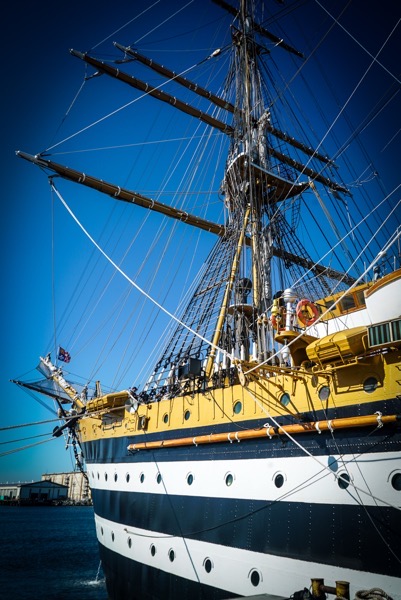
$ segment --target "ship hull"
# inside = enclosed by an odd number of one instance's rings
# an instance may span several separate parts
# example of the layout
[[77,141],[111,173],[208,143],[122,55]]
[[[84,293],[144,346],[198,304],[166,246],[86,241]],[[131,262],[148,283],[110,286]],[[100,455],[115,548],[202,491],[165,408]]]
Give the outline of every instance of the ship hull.
[[[312,577],[324,578],[328,586],[339,580],[350,580],[351,592],[379,586],[394,598],[399,598],[401,583],[397,556],[401,555],[401,515],[399,494],[401,435],[397,428],[378,427],[367,430],[354,429],[343,432],[309,433],[294,439],[268,438],[246,441],[128,452],[127,447],[136,436],[111,437],[83,444],[92,491],[100,553],[110,598],[227,598],[265,593],[287,596],[309,585]],[[363,408],[370,415],[378,407],[373,403]],[[387,410],[394,410],[399,400],[387,402]],[[160,438],[158,433],[146,435],[147,442]],[[186,432],[195,436],[199,429]]]

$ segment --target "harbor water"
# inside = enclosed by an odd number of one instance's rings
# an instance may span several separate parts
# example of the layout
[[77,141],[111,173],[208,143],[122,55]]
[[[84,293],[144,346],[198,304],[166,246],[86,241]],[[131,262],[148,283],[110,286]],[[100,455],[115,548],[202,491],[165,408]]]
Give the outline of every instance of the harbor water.
[[99,558],[92,507],[14,507],[0,506],[0,527],[1,535],[0,558],[0,600],[67,600],[71,599],[88,600],[108,600]]

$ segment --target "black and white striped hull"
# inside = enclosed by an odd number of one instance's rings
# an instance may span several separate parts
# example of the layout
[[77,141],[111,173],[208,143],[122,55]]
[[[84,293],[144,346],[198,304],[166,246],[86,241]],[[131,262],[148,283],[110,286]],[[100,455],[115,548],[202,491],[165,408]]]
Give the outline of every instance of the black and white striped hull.
[[[95,510],[97,535],[110,598],[117,599],[125,597],[142,599],[189,598],[206,598],[217,599],[266,593],[287,596],[309,585],[312,577],[324,578],[328,586],[341,579],[351,582],[351,594],[360,589],[381,587],[396,600],[401,599],[401,516],[397,474],[401,472],[400,439],[377,432],[374,436],[345,437],[337,435],[336,440],[313,434],[302,441],[302,449],[288,441],[255,441],[127,453],[126,448],[132,438],[110,438],[84,444]],[[343,473],[350,479],[339,482],[338,476]]]

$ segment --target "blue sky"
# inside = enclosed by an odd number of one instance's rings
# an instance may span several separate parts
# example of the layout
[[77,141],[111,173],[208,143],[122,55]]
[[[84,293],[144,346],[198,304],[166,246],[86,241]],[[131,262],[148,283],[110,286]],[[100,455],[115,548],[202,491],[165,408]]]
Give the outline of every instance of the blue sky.
[[[3,64],[2,206],[4,215],[1,240],[3,295],[2,326],[3,336],[0,387],[3,419],[0,441],[17,440],[50,432],[55,424],[6,430],[6,427],[53,418],[51,412],[8,380],[31,375],[40,355],[52,349],[53,325],[53,292],[59,300],[57,319],[71,307],[63,303],[77,284],[76,277],[84,268],[88,254],[94,250],[57,202],[54,206],[57,268],[57,280],[52,284],[52,208],[46,176],[38,169],[14,157],[16,149],[36,153],[50,146],[76,127],[102,115],[106,101],[116,108],[137,94],[104,80],[87,93],[91,106],[86,114],[72,112],[72,125],[60,124],[82,81],[83,65],[69,54],[68,49],[89,50],[134,18],[139,11],[137,3],[88,1],[84,3],[73,0],[61,11],[46,0],[38,4],[24,2],[8,9],[2,32]],[[399,18],[399,10],[391,0],[387,0],[366,10],[366,2],[354,0],[343,21],[348,33],[336,26],[338,37],[328,36],[323,45],[326,77],[336,88],[340,102],[344,103],[370,64],[371,58],[362,46],[375,56]],[[223,10],[203,0],[196,0],[165,27],[152,33],[138,45],[148,55],[155,49],[166,50],[162,61],[178,71],[204,57],[208,47],[205,41],[211,23],[223,26],[229,23]],[[389,192],[400,182],[399,157],[401,153],[401,101],[399,92],[360,136],[375,156],[375,165]],[[394,85],[399,91],[401,34],[400,25],[379,57],[383,66],[374,65],[347,108],[353,124],[360,124],[383,95]],[[0,481],[39,479],[42,473],[72,469],[73,463],[60,438],[30,449],[0,457]],[[81,218],[97,238],[102,235],[104,222],[125,223],[125,227],[136,227],[137,212],[128,213],[125,206],[114,209],[112,199],[98,201],[78,190],[76,197]],[[112,40],[129,45],[187,3],[162,1],[148,14],[113,36],[95,50],[113,54]],[[313,47],[330,19],[317,2],[311,0],[303,6],[307,16],[298,19],[300,28],[307,21],[309,37],[292,32],[295,41]],[[116,130],[126,142],[146,139],[146,114],[138,117],[127,112],[103,132],[112,140]],[[134,168],[143,173],[140,191],[156,190],[171,156],[158,156],[158,170],[147,163],[153,159],[144,152],[137,160]],[[130,160],[122,150],[114,162],[106,162],[104,178],[117,182],[115,174],[122,172]],[[84,343],[77,343],[81,363],[73,351],[72,373],[94,368],[84,357]],[[188,126],[186,120],[167,107],[174,116],[170,127],[176,127],[178,136]],[[42,437],[0,446],[0,453],[48,438]],[[59,330],[58,342],[67,346],[73,334],[67,328]],[[84,147],[100,144],[91,129],[84,138]],[[338,112],[338,106],[326,102],[327,119],[332,120]],[[152,266],[151,258],[138,281],[146,281]],[[348,137],[345,128],[337,133],[344,142]],[[112,384],[112,376],[103,365],[107,382]],[[114,256],[123,257],[122,241]],[[140,302],[130,307],[141,315]],[[89,165],[96,171],[98,154]],[[221,217],[221,208],[216,208],[215,219]],[[178,31],[188,34],[173,40]],[[142,8],[152,5],[150,1],[140,3]],[[151,215],[156,229],[159,218]],[[169,51],[181,46],[181,54]],[[152,100],[151,108],[157,111],[156,100]],[[128,293],[123,285],[117,294]],[[128,373],[122,383],[130,384]],[[274,23],[270,28],[280,35]],[[67,157],[68,164],[78,157]],[[146,234],[139,243],[146,245]],[[60,163],[66,158],[54,156]],[[205,240],[205,250],[212,240]],[[158,126],[164,123],[162,113]]]

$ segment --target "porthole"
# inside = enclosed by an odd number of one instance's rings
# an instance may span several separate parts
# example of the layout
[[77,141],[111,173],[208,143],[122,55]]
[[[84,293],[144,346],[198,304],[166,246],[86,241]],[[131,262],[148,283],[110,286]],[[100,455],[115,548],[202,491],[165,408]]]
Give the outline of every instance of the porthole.
[[283,474],[281,473],[277,473],[274,477],[273,482],[274,480],[274,484],[277,488],[281,488],[283,486],[285,479]]
[[111,534],[112,543],[113,541],[114,543],[115,537],[115,535],[113,531]]
[[168,554],[170,562],[173,562],[175,559],[175,551],[172,549],[170,549]]
[[234,414],[240,414],[242,410],[242,402],[240,401],[236,401],[233,406],[233,410]]
[[290,395],[287,393],[283,393],[280,398],[280,402],[283,406],[287,406],[290,402]]
[[91,474],[93,480],[94,478],[94,472],[92,470]]
[[98,471],[97,473],[97,479],[99,480],[100,479],[100,475]]
[[327,401],[330,395],[330,390],[329,386],[325,385],[324,385],[319,389],[318,394],[319,399],[323,402],[326,401]]
[[132,541],[131,537],[128,537],[127,542],[129,548],[133,547],[132,546]]
[[347,489],[350,483],[351,479],[348,473],[344,472],[340,474],[339,475],[337,479],[338,485],[340,488],[341,489]]
[[250,579],[253,586],[256,587],[258,586],[261,580],[261,576],[260,572],[255,569],[251,571],[250,575]]
[[116,483],[118,479],[118,475],[116,472],[114,475],[114,480]]
[[151,544],[150,549],[151,556],[154,557],[156,553],[156,548],[154,544]]
[[100,529],[102,537],[104,535],[104,531],[102,526]]
[[184,414],[184,418],[186,421],[189,420],[190,416],[191,416],[191,412],[188,410],[186,410]]
[[126,482],[129,483],[130,479],[130,475],[128,472],[126,475]]
[[204,562],[203,563],[204,568],[206,572],[206,573],[210,573],[213,567],[213,564],[210,558],[205,558]]
[[328,459],[328,467],[334,472],[336,472],[337,471],[339,467],[337,459],[333,456],[329,456]]
[[365,380],[363,384],[363,388],[366,393],[371,393],[375,391],[378,386],[378,380],[374,377],[370,377]]
[[160,484],[162,480],[162,477],[160,473],[158,473],[156,479],[157,483]]
[[109,480],[108,479],[108,475],[107,472],[105,472],[104,477],[105,481]]
[[232,485],[234,480],[234,476],[230,473],[228,473],[227,475],[226,473],[225,480],[226,486],[228,486],[228,487]]
[[401,491],[401,473],[399,472],[395,473],[391,476],[391,484],[395,491]]
[[143,483],[145,479],[145,476],[143,472],[140,474],[140,483]]
[[188,485],[192,485],[193,481],[194,481],[194,477],[191,473],[187,475],[187,483]]
[[163,421],[166,425],[168,423],[169,417],[167,413],[166,412],[163,416]]

